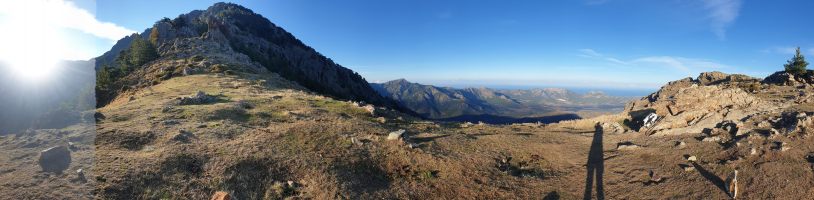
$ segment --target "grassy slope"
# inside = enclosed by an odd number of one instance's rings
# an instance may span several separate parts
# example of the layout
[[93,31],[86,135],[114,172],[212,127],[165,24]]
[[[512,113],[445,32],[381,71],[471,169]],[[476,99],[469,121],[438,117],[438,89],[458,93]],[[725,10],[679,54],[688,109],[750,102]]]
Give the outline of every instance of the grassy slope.
[[[109,117],[97,126],[96,177],[101,198],[180,198],[205,199],[218,190],[228,191],[241,199],[271,198],[290,196],[322,199],[439,198],[471,198],[530,199],[557,196],[563,199],[582,198],[586,176],[586,161],[592,144],[593,122],[586,120],[545,126],[513,125],[500,126],[476,125],[462,128],[455,124],[423,122],[404,116],[386,116],[387,122],[382,124],[360,107],[298,90],[296,86],[280,78],[212,75],[195,75],[171,79],[136,93],[133,98],[123,97],[99,111]],[[656,137],[631,132],[627,134],[605,134],[600,147],[604,161],[604,196],[609,199],[726,198],[726,193],[715,186],[709,177],[723,177],[735,167],[741,168],[741,194],[748,198],[800,198],[813,195],[814,175],[804,157],[813,142],[808,137],[788,141],[794,148],[786,152],[764,151],[761,156],[749,156],[746,148],[725,148],[715,143],[697,141],[694,134]],[[165,107],[178,97],[193,95],[198,90],[219,95],[220,102],[214,104]],[[528,176],[514,176],[498,171],[496,160],[512,156],[512,166],[527,163],[523,170]],[[403,142],[385,140],[387,132],[404,128],[418,148],[410,149]],[[688,164],[682,156],[686,154],[698,155],[700,167],[713,176],[705,176],[696,171],[684,171],[679,164]],[[188,144],[171,139],[180,129],[196,135]],[[615,150],[618,142],[628,141],[644,146],[636,150]],[[651,169],[656,175],[668,178],[663,183],[646,185]],[[234,108],[236,100],[246,100],[257,105],[252,109]],[[767,148],[772,139],[758,137],[747,140]],[[300,185],[292,190],[274,182],[294,181]],[[676,141],[687,142],[686,148],[673,147]],[[179,121],[174,125],[164,125],[165,120]],[[794,107],[808,110],[811,105]],[[351,140],[357,140],[364,144],[354,144]]]

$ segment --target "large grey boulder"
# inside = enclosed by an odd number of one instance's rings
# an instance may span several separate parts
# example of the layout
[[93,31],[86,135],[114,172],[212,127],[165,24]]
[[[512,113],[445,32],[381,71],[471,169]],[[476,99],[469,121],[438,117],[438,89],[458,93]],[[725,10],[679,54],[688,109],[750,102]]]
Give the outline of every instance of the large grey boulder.
[[60,173],[69,167],[71,162],[71,157],[69,149],[63,145],[59,145],[61,146],[52,147],[45,150],[41,151],[38,163],[44,172],[51,172]]

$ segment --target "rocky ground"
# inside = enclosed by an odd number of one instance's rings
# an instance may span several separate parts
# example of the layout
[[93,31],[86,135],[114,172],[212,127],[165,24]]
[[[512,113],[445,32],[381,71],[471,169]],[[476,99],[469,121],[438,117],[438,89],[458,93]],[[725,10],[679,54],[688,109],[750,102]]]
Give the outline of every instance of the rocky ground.
[[[145,65],[116,83],[121,87],[113,101],[97,110],[96,121],[60,129],[34,130],[0,136],[0,199],[204,199],[226,195],[239,199],[573,199],[588,197],[614,199],[728,199],[737,184],[739,199],[810,199],[814,194],[814,142],[810,134],[814,132],[813,71],[799,77],[780,72],[764,79],[712,72],[670,83],[651,95],[629,103],[621,113],[552,124],[525,124],[499,125],[435,122],[418,119],[396,111],[363,103],[332,99],[269,71],[246,55],[233,50],[222,30],[215,22],[202,35],[181,38],[161,37],[160,58]],[[730,181],[737,169],[736,184]]]
[[[100,120],[95,127],[95,141],[84,136],[94,132],[90,127],[75,126],[60,130],[42,130],[1,137],[0,143],[4,151],[0,168],[0,193],[7,194],[2,198],[87,198],[91,196],[103,199],[207,199],[220,190],[237,199],[273,199],[294,198],[317,199],[423,199],[432,198],[455,199],[576,199],[588,196],[610,199],[729,199],[729,178],[738,169],[738,197],[745,199],[805,199],[814,196],[814,142],[811,137],[814,102],[810,102],[811,86],[766,83],[750,78],[738,79],[726,74],[708,73],[696,78],[673,82],[652,95],[631,103],[623,113],[548,125],[532,124],[498,125],[459,123],[440,123],[421,120],[393,111],[357,103],[336,100],[309,92],[293,83],[272,74],[237,73],[229,75],[215,73],[175,77],[122,96],[98,111]],[[38,166],[39,151],[71,141],[72,164],[61,173],[43,171]],[[651,113],[659,117],[645,127],[642,119]],[[707,75],[722,81],[705,82]],[[75,171],[84,168],[84,181]]]

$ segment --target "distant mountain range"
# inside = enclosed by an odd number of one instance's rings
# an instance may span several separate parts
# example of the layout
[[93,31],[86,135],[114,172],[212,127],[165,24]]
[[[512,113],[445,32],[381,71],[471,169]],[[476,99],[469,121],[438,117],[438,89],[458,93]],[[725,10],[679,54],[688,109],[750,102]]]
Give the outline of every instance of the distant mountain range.
[[397,101],[404,107],[426,118],[441,120],[498,123],[533,122],[553,122],[570,119],[577,119],[589,113],[618,112],[622,110],[626,102],[636,98],[628,97],[611,96],[599,91],[593,91],[582,94],[565,89],[556,88],[514,89],[468,88],[460,89],[448,87],[441,87],[412,83],[404,79],[400,79],[382,83],[371,83],[372,87],[383,96]]

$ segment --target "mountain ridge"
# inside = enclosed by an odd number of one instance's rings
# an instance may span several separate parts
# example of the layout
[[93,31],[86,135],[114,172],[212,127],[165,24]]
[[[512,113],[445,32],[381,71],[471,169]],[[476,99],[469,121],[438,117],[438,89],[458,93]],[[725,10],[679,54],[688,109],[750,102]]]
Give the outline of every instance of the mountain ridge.
[[[381,83],[371,83],[372,87],[383,96],[390,98],[424,117],[439,120],[466,121],[474,122],[481,121],[489,123],[529,122],[535,119],[557,119],[555,120],[541,120],[546,123],[579,118],[575,113],[586,108],[591,108],[603,110],[615,109],[620,111],[625,103],[633,98],[617,97],[612,97],[600,92],[589,92],[581,95],[563,88],[534,88],[525,90],[517,89],[493,89],[485,87],[471,87],[463,88],[441,87],[410,82],[403,78]],[[516,121],[508,120],[515,117]]]

